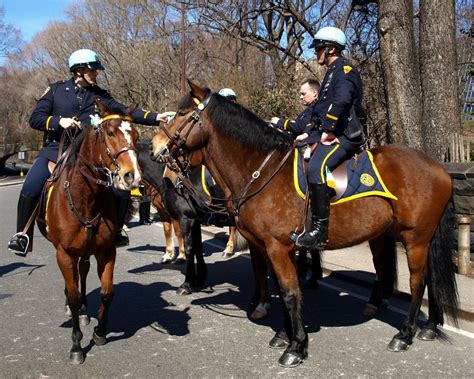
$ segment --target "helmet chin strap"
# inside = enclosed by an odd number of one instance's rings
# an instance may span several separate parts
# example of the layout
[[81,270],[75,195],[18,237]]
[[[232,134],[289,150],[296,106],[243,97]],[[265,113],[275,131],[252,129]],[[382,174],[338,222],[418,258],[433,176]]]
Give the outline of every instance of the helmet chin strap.
[[76,75],[80,78],[82,78],[87,84],[91,86],[95,85],[95,83],[88,81],[84,74],[84,67],[81,67],[77,72],[76,70],[77,74]]

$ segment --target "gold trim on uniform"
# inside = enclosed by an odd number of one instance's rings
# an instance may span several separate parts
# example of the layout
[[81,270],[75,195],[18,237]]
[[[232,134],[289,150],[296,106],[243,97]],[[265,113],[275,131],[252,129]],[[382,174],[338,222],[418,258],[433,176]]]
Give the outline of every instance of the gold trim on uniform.
[[348,74],[352,69],[352,67],[347,65],[345,66],[343,66],[343,70],[345,74]]
[[46,124],[46,130],[49,130],[49,124],[53,116],[49,116],[47,119]]

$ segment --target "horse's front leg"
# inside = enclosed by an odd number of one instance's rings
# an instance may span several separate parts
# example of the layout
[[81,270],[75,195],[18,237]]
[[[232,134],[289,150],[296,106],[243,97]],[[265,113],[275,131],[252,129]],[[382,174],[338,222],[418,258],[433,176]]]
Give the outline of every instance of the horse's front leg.
[[81,326],[87,326],[90,322],[90,318],[87,311],[87,299],[86,286],[87,278],[90,268],[90,257],[85,258],[81,257],[79,261],[80,286],[81,296],[81,301],[82,305],[79,311],[79,321]]
[[196,278],[194,286],[201,288],[205,286],[207,281],[207,268],[204,259],[202,238],[201,229],[201,225],[199,221],[195,220],[192,227],[192,254],[196,259]]
[[276,241],[272,241],[267,247],[267,252],[273,268],[279,287],[281,300],[283,304],[284,312],[284,329],[289,340],[289,344],[285,351],[279,359],[279,364],[285,367],[294,367],[300,364],[303,360],[307,358],[308,338],[304,325],[302,314],[302,297],[299,285],[296,268],[290,257],[289,248],[280,244]]
[[[255,280],[255,285],[253,297],[251,298],[248,311],[250,315],[249,318],[254,319],[260,319],[264,318],[268,315],[268,311],[270,307],[270,293],[268,283],[268,265],[265,257],[262,251],[255,247],[249,244],[251,259]],[[271,344],[270,342],[270,347],[276,347]]]
[[74,364],[79,364],[84,363],[85,355],[81,347],[81,342],[83,335],[80,328],[79,317],[79,310],[82,304],[81,297],[78,287],[78,258],[71,258],[63,248],[57,248],[57,252],[56,256],[58,265],[62,273],[65,283],[67,300],[67,304],[71,313],[72,321],[72,346],[70,352],[70,361]]
[[113,298],[113,276],[116,254],[116,249],[114,245],[108,249],[103,249],[100,254],[96,254],[97,260],[97,266],[98,274],[101,284],[101,291],[100,293],[101,303],[98,314],[98,324],[94,329],[93,338],[96,345],[103,345],[106,341],[108,312]]
[[179,287],[175,292],[179,295],[188,295],[192,293],[192,288],[195,284],[196,280],[196,274],[194,264],[194,256],[192,246],[193,243],[192,238],[192,229],[194,220],[184,217],[180,218],[180,225],[183,236],[185,252],[186,256],[185,273],[185,280]]

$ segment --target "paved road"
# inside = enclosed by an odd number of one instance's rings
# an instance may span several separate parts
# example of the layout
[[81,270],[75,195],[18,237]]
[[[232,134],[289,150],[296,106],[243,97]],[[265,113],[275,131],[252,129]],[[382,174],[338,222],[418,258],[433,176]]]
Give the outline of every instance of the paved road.
[[[407,303],[393,302],[393,307],[380,313],[377,318],[370,320],[360,315],[368,290],[330,277],[324,279],[319,291],[305,290],[305,318],[310,341],[308,360],[296,369],[285,369],[276,364],[281,352],[267,348],[267,343],[280,326],[281,316],[278,299],[273,299],[270,318],[255,323],[247,319],[245,310],[253,282],[249,257],[246,253],[224,261],[219,253],[223,246],[220,240],[208,239],[205,245],[209,272],[209,289],[186,297],[176,296],[175,290],[182,280],[181,266],[159,264],[163,251],[162,230],[158,225],[138,226],[135,221],[130,224],[131,247],[119,249],[115,277],[115,297],[110,316],[108,343],[99,347],[90,342],[95,319],[84,330],[83,342],[87,355],[84,365],[74,366],[68,363],[68,352],[71,345],[70,322],[63,312],[63,281],[56,264],[52,245],[41,236],[35,239],[35,252],[25,259],[10,254],[5,247],[8,238],[14,230],[16,201],[20,186],[0,187],[1,254],[0,259],[0,377],[60,378],[175,377],[333,377],[337,376],[364,377],[474,377],[474,340],[448,331],[451,343],[437,341],[432,343],[418,341],[405,353],[389,353],[385,348],[404,316],[395,309],[407,309]],[[89,308],[93,316],[98,308],[98,281],[95,275],[93,262],[89,283]]]

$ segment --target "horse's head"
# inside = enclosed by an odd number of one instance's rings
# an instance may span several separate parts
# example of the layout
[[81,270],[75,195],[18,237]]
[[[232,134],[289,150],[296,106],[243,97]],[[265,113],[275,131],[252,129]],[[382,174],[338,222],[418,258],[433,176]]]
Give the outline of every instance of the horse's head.
[[[152,139],[151,154],[153,160],[158,160],[162,162],[168,162],[171,157],[175,158],[197,150],[205,145],[207,138],[207,134],[203,126],[204,112],[212,94],[210,90],[202,88],[189,81],[188,81],[191,91],[184,97],[180,100],[176,114]],[[192,165],[197,165],[202,163],[202,155],[198,153],[193,153]]]
[[100,154],[102,162],[112,173],[113,186],[118,189],[123,190],[130,190],[137,187],[141,179],[141,174],[139,168],[137,151],[135,147],[138,137],[138,132],[132,127],[131,123],[132,119],[130,115],[133,109],[128,107],[127,115],[113,114],[99,99],[95,101],[99,111],[100,119],[95,127],[101,141],[100,150]]

